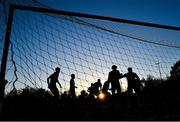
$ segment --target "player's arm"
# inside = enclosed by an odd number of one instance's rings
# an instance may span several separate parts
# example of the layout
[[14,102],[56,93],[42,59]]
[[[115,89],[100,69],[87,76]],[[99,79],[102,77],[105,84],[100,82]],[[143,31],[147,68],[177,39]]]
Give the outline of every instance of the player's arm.
[[74,88],[78,88],[79,87],[75,86],[75,81],[74,83]]
[[62,87],[59,81],[56,82],[59,84],[60,88],[62,88]]
[[50,75],[47,79],[48,86],[50,84],[49,80],[53,77],[54,77],[54,73]]
[[76,87],[74,83],[74,88],[78,88],[77,85]]
[[117,74],[118,72],[118,77],[119,79],[122,78],[122,72],[121,74],[118,70]]
[[127,74],[125,74],[123,75],[122,73],[121,78],[126,77]]
[[135,75],[137,80],[140,81],[140,79],[138,75],[136,73]]
[[52,76],[52,75],[47,78],[47,83],[49,87],[50,82],[49,81]]

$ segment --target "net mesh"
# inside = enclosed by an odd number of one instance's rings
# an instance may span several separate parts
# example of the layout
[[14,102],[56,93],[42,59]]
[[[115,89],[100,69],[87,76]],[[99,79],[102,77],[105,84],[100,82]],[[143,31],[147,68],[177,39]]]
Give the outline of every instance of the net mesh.
[[[47,77],[54,72],[55,67],[60,67],[61,69],[59,80],[63,87],[63,91],[69,90],[70,75],[74,73],[76,77],[76,86],[78,86],[77,92],[83,90],[87,90],[91,83],[97,81],[97,79],[101,79],[102,83],[107,80],[108,74],[111,70],[111,66],[115,64],[121,73],[126,73],[128,67],[132,67],[134,72],[138,74],[140,78],[145,78],[149,75],[159,78],[164,78],[169,75],[170,68],[176,61],[180,59],[180,49],[176,43],[176,48],[173,44],[165,43],[164,41],[160,42],[148,41],[137,36],[122,34],[125,24],[103,20],[83,18],[71,16],[67,16],[35,12],[30,11],[16,10],[14,14],[13,22],[10,40],[11,44],[9,49],[7,70],[6,73],[6,78],[9,82],[6,86],[6,91],[10,91],[14,88],[19,89],[28,86],[47,89]],[[2,54],[4,40],[4,36],[2,35],[0,39],[1,43],[0,48]],[[0,27],[3,28],[7,25],[1,17],[0,21],[4,22]],[[121,79],[122,86],[126,86],[126,79]],[[136,28],[129,24],[126,30]],[[173,30],[174,35],[178,33]],[[1,34],[5,34],[5,28],[3,32]],[[0,11],[4,14],[3,10]],[[150,28],[145,28],[148,29],[152,31]],[[140,25],[138,28],[142,28]]]

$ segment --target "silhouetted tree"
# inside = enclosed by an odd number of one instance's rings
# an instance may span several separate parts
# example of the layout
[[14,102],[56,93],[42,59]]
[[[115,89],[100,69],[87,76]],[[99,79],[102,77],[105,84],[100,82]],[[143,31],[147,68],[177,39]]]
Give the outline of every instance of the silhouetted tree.
[[171,91],[173,91],[177,93],[178,94],[180,94],[179,85],[180,87],[180,80],[179,82],[180,76],[180,60],[176,62],[171,68],[170,74],[169,85],[171,89]]
[[175,79],[175,80],[180,78],[180,60],[176,62],[171,68],[170,74],[171,76],[170,75],[171,79]]

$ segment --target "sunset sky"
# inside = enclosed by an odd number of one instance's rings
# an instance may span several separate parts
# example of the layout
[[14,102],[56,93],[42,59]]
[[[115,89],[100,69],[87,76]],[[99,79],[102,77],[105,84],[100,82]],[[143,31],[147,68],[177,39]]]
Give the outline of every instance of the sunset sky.
[[[51,7],[56,9],[83,13],[92,14],[111,17],[126,19],[145,22],[161,24],[165,25],[178,26],[180,27],[180,14],[178,14],[180,11],[180,1],[178,0],[165,0],[167,1],[161,0],[39,0],[43,3]],[[135,32],[129,29],[133,27],[131,25],[127,30],[123,30],[122,33],[139,37],[142,37],[148,40],[154,39],[156,41],[162,41],[164,38],[164,41],[170,41],[173,43],[179,44],[180,46],[180,42],[178,39],[180,38],[180,34],[178,32],[174,31],[161,30],[162,35],[155,33],[153,28],[152,30],[148,28],[146,33],[145,31],[140,29]],[[154,30],[158,31],[158,28]],[[152,36],[151,34],[153,34],[153,38]]]
[[[164,79],[169,74],[170,68],[180,57],[180,48],[167,47],[139,41],[138,40],[111,33],[105,31],[91,26],[83,25],[80,21],[76,22],[71,18],[64,18],[61,16],[51,16],[44,14],[25,11],[16,11],[14,16],[12,33],[11,34],[11,41],[14,45],[14,58],[16,62],[18,71],[17,73],[19,78],[16,86],[22,86],[22,84],[39,86],[45,88],[47,88],[46,78],[52,73],[57,66],[61,67],[61,71],[59,80],[67,91],[69,87],[70,74],[75,72],[78,89],[76,90],[79,92],[83,89],[87,89],[91,82],[95,82],[98,78],[102,79],[102,84],[107,78],[108,72],[111,71],[111,67],[114,63],[118,66],[118,70],[123,74],[127,72],[127,67],[131,66],[136,73],[142,78],[150,74],[159,78],[159,72],[156,63],[159,60],[162,75]],[[145,22],[176,26],[180,26],[180,13],[180,0],[138,0],[138,2],[134,0],[38,0],[41,2],[55,9],[99,15]],[[84,18],[78,18],[87,22],[91,22],[96,25],[101,26],[122,34],[162,44],[167,44],[180,47],[180,32],[171,30],[153,28],[120,23],[116,23],[98,20],[92,20]],[[12,63],[10,62],[8,66],[10,70],[7,73],[9,80],[13,81],[14,79]],[[124,84],[123,88],[126,88],[126,80],[124,79],[120,82]]]

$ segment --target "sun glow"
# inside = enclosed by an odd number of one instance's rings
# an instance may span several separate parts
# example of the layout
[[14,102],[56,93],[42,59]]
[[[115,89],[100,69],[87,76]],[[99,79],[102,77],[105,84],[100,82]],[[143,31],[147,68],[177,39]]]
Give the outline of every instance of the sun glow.
[[100,93],[98,96],[99,99],[103,100],[105,98],[105,94],[101,92]]

